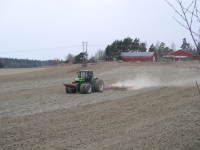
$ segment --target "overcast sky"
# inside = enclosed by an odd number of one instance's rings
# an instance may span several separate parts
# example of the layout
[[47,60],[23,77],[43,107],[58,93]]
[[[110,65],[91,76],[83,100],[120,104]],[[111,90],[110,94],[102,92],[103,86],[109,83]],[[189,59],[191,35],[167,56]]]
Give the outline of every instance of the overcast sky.
[[[0,57],[23,58],[42,60],[55,59],[53,58],[65,59],[65,56],[69,53],[76,55],[83,51],[82,41],[88,42],[88,47],[89,55],[95,54],[98,49],[104,50],[107,45],[112,43],[116,39],[120,40],[130,36],[132,39],[139,38],[141,42],[145,41],[148,43],[147,48],[149,48],[152,43],[155,45],[157,41],[164,42],[166,46],[170,47],[173,41],[175,43],[176,49],[180,49],[184,37],[192,45],[194,45],[192,40],[188,31],[175,21],[172,17],[173,16],[184,23],[171,7],[167,4],[165,0],[0,0]],[[176,0],[167,0],[170,2],[179,10]],[[198,32],[199,24],[194,22],[193,26],[194,30]],[[189,0],[182,0],[185,6],[189,6]]]

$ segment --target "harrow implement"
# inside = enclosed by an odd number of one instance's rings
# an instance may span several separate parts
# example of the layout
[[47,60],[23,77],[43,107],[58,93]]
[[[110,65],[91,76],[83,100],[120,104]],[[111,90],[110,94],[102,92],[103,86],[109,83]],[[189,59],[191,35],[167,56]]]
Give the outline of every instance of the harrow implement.
[[77,86],[77,84],[70,84],[72,83],[67,84],[63,83],[63,84],[65,87],[76,88]]
[[125,85],[119,86],[114,86],[111,84],[107,84],[109,85],[104,85],[104,89],[108,89],[121,90],[125,90],[130,89],[135,87],[133,86],[123,86]]

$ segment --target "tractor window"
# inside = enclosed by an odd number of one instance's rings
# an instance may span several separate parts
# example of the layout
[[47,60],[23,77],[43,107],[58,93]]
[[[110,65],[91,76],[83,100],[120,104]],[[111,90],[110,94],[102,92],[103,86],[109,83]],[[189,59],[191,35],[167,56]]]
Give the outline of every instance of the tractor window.
[[93,76],[93,72],[89,72],[89,77],[92,78]]
[[81,78],[89,78],[88,73],[89,72],[81,72]]

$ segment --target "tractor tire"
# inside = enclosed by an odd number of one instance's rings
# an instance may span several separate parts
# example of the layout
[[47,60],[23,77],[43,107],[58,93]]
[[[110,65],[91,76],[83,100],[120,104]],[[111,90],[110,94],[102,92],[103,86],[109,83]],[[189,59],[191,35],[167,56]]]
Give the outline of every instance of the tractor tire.
[[80,93],[83,94],[85,93],[85,83],[82,83],[80,87]]
[[95,84],[95,88],[96,92],[103,92],[104,87],[104,83],[103,80],[99,79],[97,79]]
[[80,93],[83,94],[90,94],[92,89],[91,84],[87,83],[83,83],[82,85],[81,83],[80,89]]
[[92,92],[96,92],[95,87],[95,86],[97,79],[94,79],[92,83]]
[[87,83],[86,82],[84,89],[84,93],[86,94],[90,94],[92,90],[92,88],[91,84]]
[[76,89],[74,88],[68,87],[69,94],[70,93],[76,93]]
[[68,87],[65,87],[66,94],[67,93],[69,93]]

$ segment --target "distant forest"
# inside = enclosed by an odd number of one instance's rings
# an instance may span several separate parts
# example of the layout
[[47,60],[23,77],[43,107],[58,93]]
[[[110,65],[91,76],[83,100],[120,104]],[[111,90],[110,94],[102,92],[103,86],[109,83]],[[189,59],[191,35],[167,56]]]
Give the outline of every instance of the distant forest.
[[27,68],[36,67],[49,66],[53,64],[51,63],[55,60],[46,60],[42,61],[38,60],[20,59],[12,58],[0,58],[0,68]]

